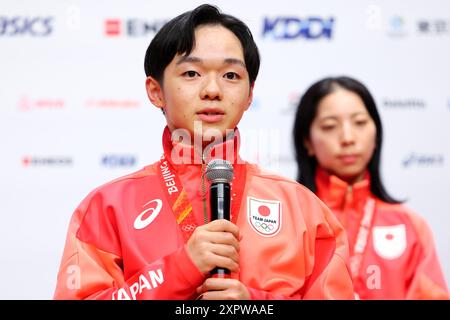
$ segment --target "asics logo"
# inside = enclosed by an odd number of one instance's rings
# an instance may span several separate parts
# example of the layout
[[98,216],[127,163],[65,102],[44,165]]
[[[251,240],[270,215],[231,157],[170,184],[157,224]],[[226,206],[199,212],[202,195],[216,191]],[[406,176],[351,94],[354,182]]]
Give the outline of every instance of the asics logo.
[[[159,214],[161,210],[162,206],[162,201],[159,199],[154,199],[145,204],[143,207],[145,207],[153,202],[157,204],[147,209],[146,209],[140,213],[134,222],[134,228],[138,230],[140,230],[146,227],[151,223],[154,221],[154,220]],[[149,212],[151,213],[144,219],[142,218]]]

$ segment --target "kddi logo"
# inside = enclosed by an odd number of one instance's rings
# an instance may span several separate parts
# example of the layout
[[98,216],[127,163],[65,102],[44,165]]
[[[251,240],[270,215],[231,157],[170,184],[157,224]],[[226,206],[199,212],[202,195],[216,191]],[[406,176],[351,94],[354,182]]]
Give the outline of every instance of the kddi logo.
[[294,17],[279,17],[271,18],[265,17],[263,24],[263,37],[267,37],[270,36],[275,39],[285,39],[287,40],[301,38],[312,40],[322,38],[331,39],[332,37],[333,26],[335,20],[333,16],[325,19],[317,17],[302,18]]

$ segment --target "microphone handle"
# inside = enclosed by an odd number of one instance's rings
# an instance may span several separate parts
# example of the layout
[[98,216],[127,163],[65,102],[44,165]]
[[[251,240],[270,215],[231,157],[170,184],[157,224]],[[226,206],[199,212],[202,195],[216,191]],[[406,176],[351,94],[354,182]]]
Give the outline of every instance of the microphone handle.
[[[211,218],[212,220],[223,219],[230,220],[230,184],[226,182],[216,182],[211,184],[210,191],[210,200]],[[228,269],[216,267],[210,272],[213,277],[224,278],[228,277],[231,273]]]

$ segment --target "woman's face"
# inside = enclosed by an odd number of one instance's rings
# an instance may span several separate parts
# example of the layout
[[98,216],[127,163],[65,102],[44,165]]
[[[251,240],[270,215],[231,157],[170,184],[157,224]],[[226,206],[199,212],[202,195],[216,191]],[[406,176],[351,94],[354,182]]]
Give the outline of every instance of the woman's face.
[[362,100],[356,93],[342,88],[339,88],[327,95],[319,102],[316,116],[313,121],[310,128],[310,137],[304,142],[310,156],[315,156],[320,166],[327,171],[350,183],[354,183],[361,180],[364,176],[364,173],[376,146],[376,127]]

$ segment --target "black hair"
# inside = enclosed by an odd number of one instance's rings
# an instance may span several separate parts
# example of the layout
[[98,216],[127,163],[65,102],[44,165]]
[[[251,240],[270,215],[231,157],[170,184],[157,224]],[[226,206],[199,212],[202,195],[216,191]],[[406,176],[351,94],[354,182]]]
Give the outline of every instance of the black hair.
[[203,4],[195,9],[184,13],[174,18],[165,24],[154,37],[147,49],[144,64],[145,72],[147,76],[151,76],[162,84],[164,71],[167,66],[172,60],[176,54],[180,54],[189,55],[195,44],[195,29],[201,25],[220,25],[228,29],[236,35],[242,45],[246,69],[249,75],[250,84],[253,85],[256,79],[259,70],[260,62],[260,56],[257,47],[250,30],[247,25],[240,20],[232,16],[221,13],[217,7],[207,4]]
[[383,201],[390,203],[401,203],[389,195],[383,185],[380,174],[380,162],[383,132],[381,120],[374,100],[368,89],[360,82],[350,77],[342,76],[340,77],[331,77],[320,80],[309,87],[301,98],[296,113],[293,132],[293,137],[295,148],[298,171],[297,181],[304,185],[312,191],[317,192],[316,188],[315,178],[317,166],[317,159],[313,156],[309,156],[304,143],[310,136],[310,127],[316,116],[319,102],[326,96],[334,91],[338,88],[342,88],[355,93],[361,98],[376,127],[376,146],[373,154],[368,164],[368,168],[371,178],[371,184],[370,188],[372,193]]

